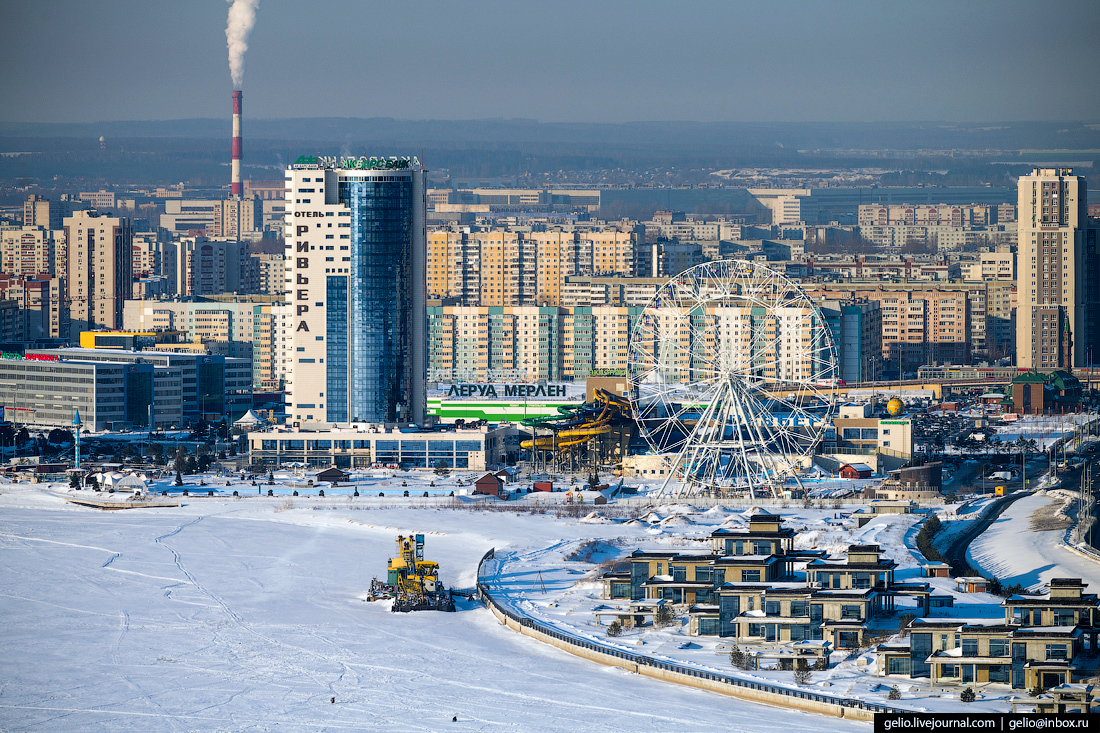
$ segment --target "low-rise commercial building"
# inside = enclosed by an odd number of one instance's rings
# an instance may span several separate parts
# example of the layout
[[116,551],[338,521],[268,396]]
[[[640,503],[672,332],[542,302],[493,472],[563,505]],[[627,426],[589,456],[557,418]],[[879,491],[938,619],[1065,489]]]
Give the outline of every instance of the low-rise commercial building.
[[154,389],[154,369],[152,365],[104,361],[95,362],[62,360],[48,355],[30,353],[22,358],[7,354],[0,362],[0,391],[3,395],[3,417],[14,424],[29,427],[54,428],[71,426],[77,411],[88,430],[100,431],[146,424]]
[[322,431],[277,431],[248,433],[248,440],[253,463],[273,466],[291,462],[303,463],[313,466],[336,466],[340,468],[365,468],[373,466],[394,466],[425,469],[443,467],[454,469],[484,471],[494,464],[498,464],[518,433],[511,427],[498,428],[482,427],[444,431],[423,431],[382,424],[352,424],[351,428]]
[[[194,422],[204,418],[207,422],[218,422],[225,418],[234,421],[252,407],[251,360],[208,354],[174,353],[154,351],[133,351],[112,349],[59,348],[28,350],[27,357],[40,359],[52,357],[65,361],[98,362],[119,362],[131,364],[148,364],[158,367],[177,368],[180,374],[179,412],[176,414],[175,395],[169,395],[170,387],[164,383],[161,392],[166,397],[171,397],[171,403],[153,404],[154,424],[161,425],[166,423],[157,415],[180,414],[183,420]],[[151,397],[154,390],[150,384]]]

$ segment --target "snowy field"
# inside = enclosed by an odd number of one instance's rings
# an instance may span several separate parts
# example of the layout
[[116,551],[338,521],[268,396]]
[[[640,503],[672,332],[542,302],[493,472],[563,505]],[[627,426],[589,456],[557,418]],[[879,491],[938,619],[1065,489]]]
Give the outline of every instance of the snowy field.
[[1100,564],[1073,552],[1061,544],[1065,530],[1031,531],[1029,517],[1056,499],[1040,493],[1013,502],[996,521],[971,544],[966,558],[972,566],[995,576],[1006,584],[1019,583],[1025,587],[1036,588],[1056,577],[1079,577],[1092,586],[1089,592],[1095,592],[1100,586]]
[[[658,540],[674,528],[576,521],[552,516],[436,509],[354,509],[347,499],[190,497],[183,507],[110,512],[74,507],[36,485],[0,485],[0,613],[6,622],[0,641],[0,730],[37,731],[450,731],[708,731],[871,730],[869,725],[763,706],[647,679],[590,663],[505,629],[477,604],[461,602],[459,613],[391,614],[387,604],[362,600],[372,577],[382,574],[398,533],[427,532],[426,557],[440,562],[443,582],[470,589],[480,557],[491,546],[524,558],[539,550],[547,565],[568,565],[553,547],[612,536],[626,543]],[[823,525],[814,543],[823,548],[848,541],[845,531]]]

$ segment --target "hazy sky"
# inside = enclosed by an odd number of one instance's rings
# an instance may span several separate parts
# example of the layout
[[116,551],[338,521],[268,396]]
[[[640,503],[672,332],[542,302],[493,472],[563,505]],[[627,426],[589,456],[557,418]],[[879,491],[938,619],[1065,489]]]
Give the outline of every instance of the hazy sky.
[[[693,2],[682,0],[399,1],[341,0],[262,0],[245,64],[245,117],[376,116],[422,119],[520,118],[582,122],[680,120],[711,121],[1100,120],[1100,0],[1016,1],[927,0],[776,0]],[[228,5],[222,0],[0,0],[0,120],[79,122],[228,116],[230,83],[224,30]]]

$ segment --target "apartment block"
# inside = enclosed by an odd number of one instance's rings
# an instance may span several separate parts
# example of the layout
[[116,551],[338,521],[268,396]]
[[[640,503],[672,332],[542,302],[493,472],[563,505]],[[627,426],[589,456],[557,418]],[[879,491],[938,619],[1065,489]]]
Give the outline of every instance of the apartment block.
[[561,309],[549,307],[523,307],[428,306],[429,374],[437,379],[484,380],[492,373],[509,373],[532,381],[537,379],[560,380],[562,351],[559,336],[561,325]]
[[47,275],[40,277],[18,277],[0,273],[0,300],[8,301],[18,306],[9,327],[3,330],[14,340],[29,340],[45,338],[60,339],[69,337],[68,310],[66,305],[64,279]]
[[167,246],[175,251],[169,258],[174,265],[173,279],[179,296],[204,296],[237,292],[241,286],[242,246],[239,242],[210,240],[202,237],[184,237],[178,242]]
[[670,240],[675,238],[682,242],[691,241],[709,241],[739,239],[742,220],[734,221],[720,216],[716,221],[701,221],[680,211],[663,210],[655,212],[653,219],[640,225],[644,230],[644,243],[652,243],[660,239]]
[[1019,284],[1016,339],[1017,365],[1022,368],[1049,370],[1084,366],[1095,360],[1097,335],[1095,315],[1100,308],[1100,284],[1089,273],[1097,274],[1097,255],[1087,218],[1087,185],[1083,177],[1073,175],[1071,169],[1053,168],[1035,168],[1030,175],[1020,177],[1018,190],[1019,230]]
[[[886,283],[873,285],[866,283],[825,283],[817,285],[804,285],[813,299],[836,297],[838,293],[849,293],[853,296],[880,303],[882,314],[883,355],[887,362],[887,367],[900,370],[902,374],[913,373],[923,364],[943,363],[966,364],[971,360],[973,334],[971,316],[972,300],[981,300],[982,335],[986,332],[985,300],[989,291],[988,284],[948,283]],[[987,348],[983,338],[980,348]]]
[[262,206],[253,198],[234,199],[166,199],[165,204],[165,213],[160,216],[160,226],[172,232],[204,236],[211,239],[241,240],[258,238],[262,230],[261,220]]
[[664,277],[614,277],[575,276],[567,278],[563,288],[563,306],[579,306],[604,304],[631,307],[646,306],[652,301],[660,287],[668,280]]
[[642,309],[613,306],[587,306],[572,308],[538,307],[480,307],[430,304],[428,310],[429,352],[429,373],[438,379],[485,380],[492,374],[507,374],[516,379],[557,381],[583,378],[592,370],[625,368],[627,361],[630,332]]
[[860,226],[901,224],[920,225],[942,225],[958,227],[1004,223],[998,218],[1004,206],[1007,214],[1012,205],[977,204],[965,205],[953,205],[867,204],[858,206],[858,222]]
[[436,228],[428,233],[427,281],[429,298],[456,299],[459,304],[473,306],[557,306],[561,304],[567,277],[601,272],[630,277],[634,271],[634,247],[637,235],[632,228],[604,225],[596,228],[552,228],[533,230],[529,227],[456,227]]
[[17,277],[30,277],[64,275],[67,269],[66,260],[67,251],[64,230],[52,230],[36,225],[25,225],[21,227],[0,227],[0,272]]
[[967,226],[897,224],[889,225],[864,225],[859,227],[860,235],[878,246],[896,248],[914,244],[931,247],[937,251],[957,250],[985,245],[1010,245],[1016,243],[1015,225]]
[[921,281],[945,281],[962,276],[959,263],[950,261],[946,256],[939,256],[935,260],[921,262],[912,257],[897,259],[877,257],[857,257],[850,259],[824,259],[810,258],[807,262],[807,274],[811,276],[820,275],[833,275],[842,277],[862,279],[885,279],[902,278]]
[[[144,278],[170,275],[169,271],[174,269],[174,255],[172,251],[175,245],[160,241],[155,233],[142,232],[134,234],[133,243],[133,275],[136,280]],[[171,253],[166,256],[166,250]]]
[[285,268],[286,264],[284,255],[267,253],[251,253],[242,262],[241,287],[242,292],[266,295],[281,295],[286,292],[285,281]]
[[69,305],[70,341],[78,341],[80,331],[121,328],[124,301],[131,297],[133,277],[133,232],[131,219],[101,216],[92,211],[77,211],[64,220],[65,240],[68,244],[65,283],[67,290],[66,297]]
[[24,203],[23,220],[23,226],[40,227],[52,231],[61,230],[63,226],[63,220],[77,210],[88,209],[88,202],[69,200],[63,195],[61,200],[53,200],[34,195],[30,195]]
[[[262,390],[278,388],[279,382],[275,361],[275,331],[273,310],[279,300],[275,297],[254,297],[227,295],[151,301],[147,300],[128,300],[124,306],[124,328],[135,331],[162,332],[171,331],[182,332],[190,342],[202,344],[204,348],[221,355],[251,360],[253,387]],[[165,350],[172,350],[172,345],[165,345]]]
[[882,345],[882,319],[883,313],[880,303],[864,299],[838,300],[821,300],[819,306],[829,328],[839,359],[839,378],[850,384],[877,380],[881,374],[883,364]]
[[977,262],[967,267],[965,275],[965,279],[972,280],[997,281],[1016,281],[1016,255],[1006,247],[998,247],[996,252],[981,252]]

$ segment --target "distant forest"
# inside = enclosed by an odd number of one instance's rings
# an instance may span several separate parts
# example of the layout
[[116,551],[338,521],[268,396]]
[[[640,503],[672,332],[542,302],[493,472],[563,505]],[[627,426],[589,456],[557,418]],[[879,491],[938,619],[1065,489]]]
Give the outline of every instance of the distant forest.
[[[1100,159],[1100,126],[1081,123],[1011,123],[980,125],[937,123],[760,124],[723,123],[542,124],[526,120],[415,121],[374,119],[245,120],[244,176],[258,179],[279,177],[284,164],[302,154],[414,154],[443,178],[521,181],[547,175],[558,181],[598,185],[601,178],[613,183],[634,174],[667,171],[669,183],[702,181],[706,174],[691,176],[683,172],[747,168],[881,168],[900,172],[883,174],[878,185],[1008,186],[1032,162],[1075,164],[1094,187],[1100,167],[1085,167]],[[87,185],[110,183],[161,185],[182,182],[195,187],[223,185],[228,177],[230,121],[209,119],[154,122],[113,122],[78,124],[0,124],[0,185],[48,185],[53,181]]]

